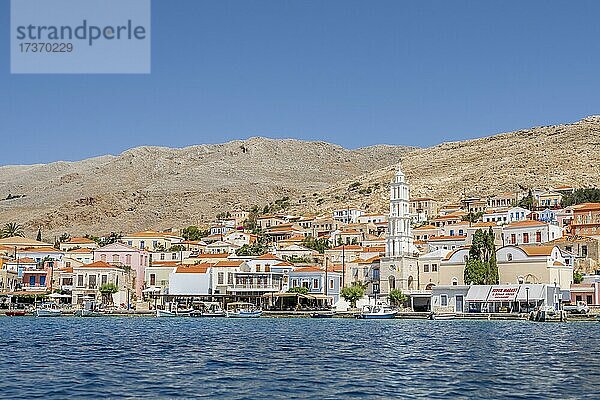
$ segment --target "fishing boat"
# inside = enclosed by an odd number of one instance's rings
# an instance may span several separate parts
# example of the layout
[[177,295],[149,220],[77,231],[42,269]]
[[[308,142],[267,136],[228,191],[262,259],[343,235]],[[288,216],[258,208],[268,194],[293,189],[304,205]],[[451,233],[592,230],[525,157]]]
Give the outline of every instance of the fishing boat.
[[14,316],[24,316],[26,315],[26,311],[24,310],[17,310],[14,309],[6,311],[5,315],[13,317]]
[[220,303],[216,302],[203,302],[200,309],[192,311],[190,315],[193,317],[225,317],[226,315],[225,311],[221,307]]
[[78,310],[75,311],[74,316],[83,317],[100,317],[105,315],[98,310],[98,305],[95,300],[89,300],[85,301],[82,309]]
[[195,311],[193,308],[185,309],[178,309],[177,305],[175,303],[170,310],[166,310],[156,309],[156,317],[188,317],[192,315]]
[[262,314],[262,310],[251,303],[237,302],[227,304],[227,309],[226,316],[229,318],[259,318]]
[[356,314],[356,318],[361,319],[392,319],[396,317],[397,312],[390,307],[381,303],[376,305],[365,305],[360,313]]
[[328,311],[324,312],[315,312],[311,314],[311,318],[331,318],[334,316],[334,312],[332,311]]
[[62,311],[61,310],[56,304],[57,303],[43,303],[34,310],[34,316],[39,317],[58,317],[62,315]]
[[82,310],[77,310],[74,312],[74,316],[81,317],[100,317],[104,316],[104,314],[98,311],[96,311],[88,309],[80,309]]
[[456,315],[452,313],[433,313],[433,312],[429,314],[429,319],[432,320],[451,320],[456,318]]
[[156,317],[176,317],[178,316],[176,312],[166,310],[156,309]]

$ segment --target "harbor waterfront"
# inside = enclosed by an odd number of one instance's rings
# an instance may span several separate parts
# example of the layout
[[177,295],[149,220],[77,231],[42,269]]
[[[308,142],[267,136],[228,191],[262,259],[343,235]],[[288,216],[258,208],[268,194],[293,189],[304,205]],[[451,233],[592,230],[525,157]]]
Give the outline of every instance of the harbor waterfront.
[[43,398],[52,399],[92,397],[111,398],[297,398],[454,398],[458,397],[499,398],[547,398],[550,393],[556,398],[596,398],[600,362],[594,350],[600,342],[600,330],[596,323],[539,324],[523,321],[447,321],[323,319],[293,318],[228,319],[152,318],[23,318],[0,318],[0,348],[5,373],[0,383],[0,390],[5,398]]

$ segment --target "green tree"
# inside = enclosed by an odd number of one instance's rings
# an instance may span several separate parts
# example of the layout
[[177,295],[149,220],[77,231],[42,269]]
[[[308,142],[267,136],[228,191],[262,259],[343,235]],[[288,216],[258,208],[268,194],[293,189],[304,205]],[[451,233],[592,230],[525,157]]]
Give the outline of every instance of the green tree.
[[16,223],[12,222],[6,224],[0,232],[0,236],[3,238],[16,237],[14,236],[24,237],[24,233],[23,228],[22,226]]
[[302,246],[306,247],[313,250],[317,251],[321,254],[324,254],[324,251],[330,248],[330,241],[326,238],[314,238],[311,236],[306,236],[302,242]]
[[563,207],[590,202],[600,202],[600,188],[585,188],[576,190],[571,194],[566,195],[562,198],[561,203]]
[[483,215],[483,212],[477,212],[469,211],[469,213],[463,216],[462,219],[464,221],[472,223],[475,223],[481,219]]
[[308,294],[309,292],[308,288],[304,287],[293,287],[288,290],[289,293],[298,293],[304,295]]
[[392,304],[398,306],[403,304],[407,302],[408,298],[400,289],[391,289],[388,296],[391,303]]
[[202,237],[208,236],[207,232],[200,229],[196,226],[191,225],[183,229],[182,234],[185,240],[194,241],[198,241],[202,239]]
[[573,283],[578,284],[582,283],[583,279],[583,275],[579,272],[578,271],[574,271],[573,274]]
[[269,244],[267,239],[263,236],[259,236],[255,242],[249,245],[244,245],[236,251],[236,255],[241,256],[259,256],[268,253],[269,249]]
[[118,287],[113,283],[107,283],[100,286],[99,290],[102,295],[103,300],[101,301],[105,304],[111,304],[113,303],[113,299],[112,295],[118,292]]
[[487,231],[479,229],[474,234],[464,272],[464,282],[467,284],[489,284],[487,285],[497,284],[499,280],[499,276],[496,257],[496,251],[494,241],[494,233],[492,227]]
[[518,206],[525,208],[532,211],[535,204],[535,200],[531,189],[528,190],[528,195],[522,199],[518,202]]
[[122,233],[111,232],[107,237],[104,237],[100,239],[100,241],[99,246],[103,247],[104,246],[118,242],[122,237]]
[[356,308],[356,302],[365,296],[365,287],[362,283],[358,282],[353,282],[351,286],[342,288],[340,295],[347,301],[350,302],[352,308]]
[[167,250],[170,252],[176,252],[185,251],[185,246],[180,244],[174,244]]

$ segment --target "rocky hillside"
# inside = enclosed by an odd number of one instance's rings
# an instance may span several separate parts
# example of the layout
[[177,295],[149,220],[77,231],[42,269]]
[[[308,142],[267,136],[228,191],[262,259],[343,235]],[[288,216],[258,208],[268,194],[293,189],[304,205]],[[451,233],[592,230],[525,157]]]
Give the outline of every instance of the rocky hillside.
[[261,206],[286,196],[297,202],[303,193],[314,193],[325,189],[334,183],[393,163],[410,148],[391,146],[376,146],[355,150],[349,150],[329,143],[252,138],[218,145],[203,145],[177,149],[154,147],[135,148],[117,156],[105,156],[77,162],[58,162],[44,165],[0,167],[0,200],[0,225],[13,220],[24,225],[30,235],[40,226],[46,236],[58,235],[64,232],[75,234],[95,233],[102,234],[112,230],[125,232],[146,229],[161,229],[211,221],[218,212],[238,207]]
[[67,232],[73,234],[123,232],[145,229],[161,229],[208,222],[219,212],[239,207],[261,206],[285,197],[290,197],[290,212],[316,213],[353,205],[380,212],[387,210],[388,184],[400,157],[415,196],[429,196],[445,201],[456,201],[462,193],[484,195],[516,190],[520,187],[541,187],[565,184],[580,186],[600,185],[600,117],[593,116],[573,124],[533,128],[474,140],[444,143],[427,149],[387,146],[375,146],[351,151],[329,143],[255,138],[216,145],[204,145],[178,149],[151,147],[135,148],[117,156],[105,156],[77,162],[60,162],[44,165],[0,167],[0,200],[0,224],[12,221],[25,225],[30,235],[40,226],[47,237]]
[[[434,147],[414,150],[406,153],[402,158],[403,169],[410,183],[413,197],[427,196],[443,201],[456,201],[463,193],[470,194],[489,195],[516,191],[524,187],[546,188],[565,184],[577,187],[600,186],[600,116],[592,116],[572,124],[539,127],[472,140],[444,143]],[[395,166],[386,166],[377,170],[342,181],[312,197],[302,208],[317,212],[327,211],[337,207],[358,206],[374,211],[387,211],[388,185],[395,171]]]

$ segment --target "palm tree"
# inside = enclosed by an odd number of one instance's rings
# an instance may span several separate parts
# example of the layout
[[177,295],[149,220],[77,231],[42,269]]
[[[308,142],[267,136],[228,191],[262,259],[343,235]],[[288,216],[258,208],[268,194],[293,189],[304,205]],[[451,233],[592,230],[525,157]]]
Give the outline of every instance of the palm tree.
[[1,238],[7,238],[17,236],[23,237],[24,235],[23,227],[16,223],[12,222],[6,224],[0,233]]

